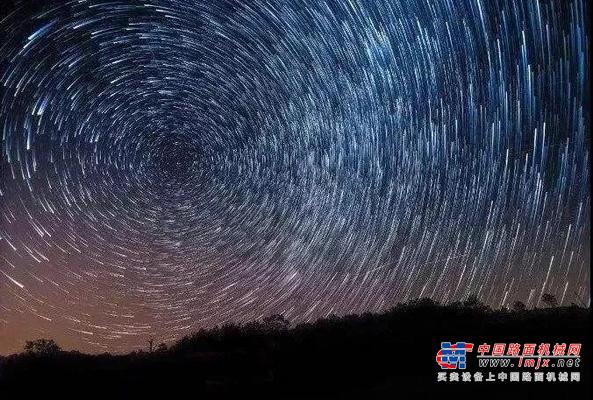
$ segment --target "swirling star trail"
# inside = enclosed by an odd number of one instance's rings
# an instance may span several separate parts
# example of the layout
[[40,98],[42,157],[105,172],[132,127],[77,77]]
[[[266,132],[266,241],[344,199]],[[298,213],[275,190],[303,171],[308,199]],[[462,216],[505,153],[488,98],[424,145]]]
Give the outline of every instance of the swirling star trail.
[[586,1],[334,0],[86,1],[18,2],[0,21],[1,127],[0,232],[0,352],[17,351],[26,339],[49,336],[65,347],[92,352],[125,351],[144,346],[149,335],[168,342],[201,328],[229,322],[242,323],[280,312],[293,322],[310,321],[327,315],[382,311],[400,302],[427,296],[445,304],[475,294],[492,307],[508,306],[518,299],[535,308],[542,293],[553,293],[563,305],[589,303],[590,225],[588,34]]

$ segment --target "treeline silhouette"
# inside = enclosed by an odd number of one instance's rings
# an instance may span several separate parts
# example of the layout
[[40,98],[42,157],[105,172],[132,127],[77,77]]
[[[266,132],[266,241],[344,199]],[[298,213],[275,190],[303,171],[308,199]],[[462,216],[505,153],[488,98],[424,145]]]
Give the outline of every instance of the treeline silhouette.
[[[275,315],[240,326],[231,324],[197,332],[180,340],[168,347],[164,344],[154,346],[152,337],[146,351],[138,351],[125,355],[92,355],[62,351],[53,340],[43,339],[27,342],[23,353],[0,358],[0,395],[14,391],[20,394],[36,391],[66,395],[102,394],[111,398],[134,398],[143,394],[172,396],[190,393],[189,398],[249,398],[253,396],[279,398],[431,398],[444,395],[489,398],[507,394],[517,398],[579,398],[590,394],[589,309],[578,306],[556,307],[555,299],[543,302],[549,307],[529,310],[521,303],[515,303],[511,309],[493,310],[481,303],[477,297],[471,296],[464,301],[443,306],[425,298],[398,305],[383,314],[367,314],[327,318],[294,326],[281,315]],[[582,343],[581,383],[560,383],[469,383],[437,382],[438,367],[435,357],[442,341],[481,343],[509,342],[524,343]],[[468,370],[474,372],[480,369],[474,354],[468,356]]]

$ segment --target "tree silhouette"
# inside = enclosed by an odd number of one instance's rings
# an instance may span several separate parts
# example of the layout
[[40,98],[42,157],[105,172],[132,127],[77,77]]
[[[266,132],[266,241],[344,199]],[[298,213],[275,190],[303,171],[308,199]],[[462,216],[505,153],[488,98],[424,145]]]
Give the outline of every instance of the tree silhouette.
[[[72,387],[81,392],[90,388],[111,393],[128,387],[136,393],[155,395],[154,390],[164,390],[168,397],[175,390],[189,390],[197,395],[214,394],[215,398],[246,397],[245,393],[271,397],[279,391],[299,390],[295,398],[309,398],[321,392],[340,398],[349,398],[348,393],[372,393],[380,386],[380,397],[398,397],[404,387],[403,398],[443,396],[442,385],[428,385],[420,392],[415,391],[416,385],[407,386],[410,369],[427,376],[432,373],[436,365],[416,356],[414,346],[401,346],[400,343],[435,343],[435,338],[455,337],[486,332],[493,337],[501,336],[510,331],[520,329],[523,337],[536,337],[541,331],[553,338],[568,334],[572,341],[583,342],[588,321],[588,308],[552,308],[547,311],[526,309],[525,304],[514,300],[509,305],[515,312],[489,308],[475,296],[466,297],[452,305],[439,305],[430,299],[412,300],[383,314],[365,313],[338,317],[332,316],[313,322],[304,322],[292,325],[283,315],[277,314],[258,319],[256,323],[241,325],[227,324],[206,330],[202,329],[174,342],[161,343],[156,336],[143,338],[143,349],[124,355],[92,355],[63,351],[52,341],[43,339],[26,343],[24,354],[0,358],[0,393],[4,394],[6,385],[17,390],[34,386],[44,389]],[[399,357],[410,359],[407,363],[391,363]],[[148,352],[149,340],[154,339],[153,354]],[[437,352],[438,345],[429,349],[432,355]],[[540,389],[548,396],[550,388]],[[351,365],[365,365],[354,370]],[[407,389],[415,392],[408,397]]]
[[522,312],[526,310],[526,306],[523,302],[519,301],[516,301],[513,303],[513,307],[512,307],[515,312]]
[[160,343],[157,348],[157,351],[160,352],[166,352],[167,350],[167,345],[164,343]]
[[555,295],[548,293],[544,293],[541,299],[547,307],[556,307],[558,306],[558,302],[556,296],[553,296]]
[[283,315],[279,314],[275,314],[264,318],[263,321],[267,329],[276,330],[285,330],[289,328],[290,323]]
[[470,294],[463,302],[463,306],[467,308],[482,308],[485,306],[484,305],[476,294]]
[[32,341],[26,341],[24,348],[25,352],[44,355],[55,354],[61,352],[61,348],[54,340],[50,339],[39,339]]

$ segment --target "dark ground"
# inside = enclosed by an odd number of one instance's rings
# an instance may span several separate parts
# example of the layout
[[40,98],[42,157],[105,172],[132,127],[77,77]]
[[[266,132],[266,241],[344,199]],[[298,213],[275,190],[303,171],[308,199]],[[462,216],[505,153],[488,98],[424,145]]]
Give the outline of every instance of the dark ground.
[[[135,398],[147,393],[150,397],[199,399],[204,398],[375,398],[403,399],[462,398],[538,399],[590,398],[591,366],[589,331],[590,323],[589,310],[577,307],[543,309],[519,312],[493,311],[481,306],[438,306],[426,301],[419,301],[409,305],[402,305],[385,314],[354,316],[327,319],[289,329],[284,328],[282,322],[255,323],[244,327],[228,326],[208,331],[201,331],[191,337],[184,338],[168,350],[116,356],[108,355],[87,355],[74,352],[60,352],[52,354],[25,353],[0,359],[0,399],[15,399],[9,393],[18,394],[20,399],[31,393],[55,394],[85,398],[89,395],[102,395],[108,398]],[[464,341],[473,343],[516,342],[583,343],[581,355],[581,382],[436,383],[436,376],[440,369],[434,359],[442,341]],[[468,372],[479,371],[475,350],[468,357]]]

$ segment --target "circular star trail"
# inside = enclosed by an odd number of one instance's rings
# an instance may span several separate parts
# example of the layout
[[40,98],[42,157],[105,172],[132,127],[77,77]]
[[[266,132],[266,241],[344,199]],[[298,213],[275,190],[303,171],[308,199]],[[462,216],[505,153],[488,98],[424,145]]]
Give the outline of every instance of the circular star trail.
[[553,293],[563,305],[588,304],[590,251],[588,32],[585,1],[389,0],[215,1],[82,1],[17,3],[1,21],[0,73],[1,79],[0,284],[0,352],[16,351],[27,338],[52,337],[65,347],[94,352],[123,351],[145,346],[148,336],[169,342],[200,328],[231,322],[243,323],[279,312],[295,323],[331,315],[385,310],[400,302],[427,296],[445,304],[475,294],[492,307],[508,306],[518,300],[536,308],[543,293]]

